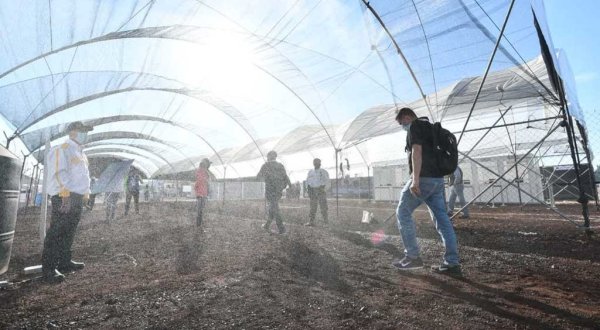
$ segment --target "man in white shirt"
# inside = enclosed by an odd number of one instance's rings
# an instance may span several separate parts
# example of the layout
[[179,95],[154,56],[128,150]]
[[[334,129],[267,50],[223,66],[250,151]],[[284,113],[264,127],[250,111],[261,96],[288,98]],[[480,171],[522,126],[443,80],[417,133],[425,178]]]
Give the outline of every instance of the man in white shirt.
[[304,225],[313,226],[315,225],[315,218],[318,205],[320,208],[324,223],[328,224],[328,209],[326,195],[326,187],[329,182],[329,175],[327,171],[321,168],[321,160],[316,157],[313,161],[314,169],[309,170],[307,177],[307,187],[310,200],[310,205],[309,222]]
[[65,279],[61,272],[69,272],[84,269],[84,263],[71,261],[71,248],[77,227],[81,217],[82,207],[90,192],[90,178],[87,158],[83,152],[83,145],[87,139],[87,132],[93,130],[92,126],[87,126],[80,122],[73,122],[66,127],[69,137],[63,144],[53,147],[48,154],[48,166],[45,170],[44,176],[48,181],[48,193],[51,197],[51,222],[45,238],[42,259],[43,280],[48,283],[60,283]]

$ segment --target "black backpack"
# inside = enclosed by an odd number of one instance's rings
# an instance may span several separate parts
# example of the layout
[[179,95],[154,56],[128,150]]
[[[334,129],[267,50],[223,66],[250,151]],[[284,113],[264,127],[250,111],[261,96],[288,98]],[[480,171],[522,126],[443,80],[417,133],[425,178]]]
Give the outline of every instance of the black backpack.
[[441,174],[445,176],[453,173],[456,169],[458,165],[458,155],[457,140],[454,134],[441,126],[441,123],[437,122],[433,124],[432,132],[433,130],[433,143],[435,155],[437,159],[438,168]]

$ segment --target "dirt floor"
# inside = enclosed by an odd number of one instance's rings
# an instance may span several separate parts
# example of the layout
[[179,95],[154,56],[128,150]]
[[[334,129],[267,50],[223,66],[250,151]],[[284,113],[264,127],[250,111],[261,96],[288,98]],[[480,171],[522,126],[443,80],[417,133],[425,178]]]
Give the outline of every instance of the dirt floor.
[[[141,214],[121,217],[111,224],[104,222],[103,205],[83,216],[74,245],[74,260],[86,262],[85,270],[69,274],[63,284],[49,285],[21,274],[23,267],[39,264],[41,248],[37,230],[38,212],[34,209],[23,210],[19,215],[9,271],[0,278],[14,283],[0,292],[0,328],[104,328],[295,329],[318,328],[322,329],[481,328],[600,328],[600,233],[590,236],[546,209],[535,207],[472,208],[471,219],[455,221],[465,276],[457,278],[431,273],[428,269],[409,272],[398,272],[389,264],[403,254],[394,219],[383,223],[394,210],[393,204],[378,204],[342,200],[337,218],[335,201],[330,201],[331,225],[305,228],[308,201],[283,202],[282,208],[289,233],[282,236],[263,231],[264,206],[261,202],[228,203],[224,206],[211,201],[203,230],[192,225],[194,203],[190,202],[141,204]],[[423,260],[427,265],[439,263],[442,253],[441,245],[426,209],[416,211]],[[375,224],[360,224],[363,209],[374,212]],[[562,210],[571,215],[579,212],[576,206],[563,206]],[[592,207],[593,226],[600,224],[599,213]]]

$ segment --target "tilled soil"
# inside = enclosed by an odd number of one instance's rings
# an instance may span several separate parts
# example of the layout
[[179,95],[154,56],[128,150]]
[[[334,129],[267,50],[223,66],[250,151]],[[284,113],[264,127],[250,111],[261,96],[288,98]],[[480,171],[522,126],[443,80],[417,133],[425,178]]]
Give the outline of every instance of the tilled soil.
[[[336,217],[335,202],[330,201],[330,226],[304,227],[307,211],[306,201],[285,201],[281,206],[289,233],[283,236],[263,231],[264,205],[256,202],[228,203],[224,206],[211,201],[202,231],[193,225],[193,202],[141,204],[141,214],[122,217],[110,224],[103,221],[102,205],[83,216],[74,245],[74,260],[86,262],[85,270],[69,274],[63,284],[49,285],[21,274],[22,267],[39,264],[41,247],[37,230],[38,212],[29,208],[19,214],[10,269],[4,276],[12,285],[0,291],[0,328],[155,328],[250,329],[259,328],[320,329],[359,328],[390,329],[413,328],[600,328],[600,241],[596,235],[589,235],[544,208],[525,208],[472,209],[471,219],[455,221],[465,276],[458,278],[431,273],[428,269],[408,272],[397,271],[389,264],[403,254],[394,219],[384,222],[393,211],[392,205],[342,201]],[[428,265],[439,263],[442,253],[441,243],[425,209],[416,212],[422,256]],[[372,224],[360,224],[363,209],[373,211],[376,222]],[[566,213],[577,214],[577,208],[572,206]],[[594,225],[599,214],[593,209]],[[385,233],[389,236],[376,236],[374,232]]]

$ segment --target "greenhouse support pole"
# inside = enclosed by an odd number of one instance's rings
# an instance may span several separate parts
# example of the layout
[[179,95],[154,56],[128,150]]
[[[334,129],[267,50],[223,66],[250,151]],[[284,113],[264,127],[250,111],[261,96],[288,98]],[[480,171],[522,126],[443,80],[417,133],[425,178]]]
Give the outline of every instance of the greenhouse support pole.
[[370,201],[372,200],[371,189],[370,169],[370,166],[367,166],[367,175],[368,193],[368,200]]
[[341,150],[342,149],[335,148],[335,152],[336,180],[336,220],[340,221],[339,220],[339,172],[338,155]]
[[[39,193],[38,189],[39,183],[39,181],[41,169],[38,163],[38,167],[36,171],[36,177],[34,181],[34,188],[35,186],[34,193],[35,191],[34,195],[35,197]],[[34,200],[35,202],[35,198],[34,196]]]
[[591,156],[589,150],[587,132],[585,128],[577,121],[577,126],[581,134],[582,140],[582,146],[586,155],[588,162],[588,170],[589,170],[588,174],[590,179],[590,183],[592,188],[593,196],[597,210],[600,209],[598,198],[598,193],[597,188],[595,182],[594,168],[592,166],[592,161]]
[[522,203],[522,197],[520,185],[521,179],[519,175],[519,173],[518,166],[516,166],[517,162],[516,149],[514,153],[513,152],[513,157],[515,164],[516,184],[517,182],[518,192],[519,204],[521,207]]
[[224,166],[223,179],[223,183],[222,200],[222,207],[224,207],[225,203],[226,179],[226,174],[227,166]]
[[470,109],[464,125],[459,136],[458,141],[459,145],[462,138],[472,114],[474,110],[482,90],[485,83],[493,62],[496,54],[501,42],[502,38],[513,8],[515,1],[516,0],[512,0],[506,15],[501,29],[494,48],[489,60],[485,71]]
[[48,168],[48,156],[51,147],[49,139],[46,142],[44,153],[44,170],[43,175],[44,177],[42,191],[42,201],[40,213],[39,233],[41,242],[41,246],[43,249],[45,237],[46,231],[47,214],[48,200],[48,186],[49,176],[46,171]]
[[177,203],[178,202],[179,188],[178,173],[175,173],[175,203]]
[[25,207],[28,207],[31,199],[32,187],[34,180],[34,174],[37,169],[38,165],[37,164],[33,167],[32,171],[28,188],[27,192],[26,199]]
[[579,190],[579,197],[578,201],[581,205],[582,209],[582,213],[584,220],[584,227],[588,232],[590,229],[590,223],[588,205],[588,199],[583,188],[580,176],[580,163],[578,160],[578,154],[576,154],[577,149],[575,137],[572,117],[569,113],[568,105],[566,101],[564,87],[562,79],[558,79],[558,86],[560,95],[561,111],[563,118],[562,126],[566,128],[568,141],[572,160]]
[[[20,174],[20,178],[19,182],[22,182],[23,172],[24,174],[24,168],[26,163],[26,159],[27,159],[29,155],[30,154],[26,155],[22,153],[23,155],[23,161]],[[21,188],[22,187],[19,187],[19,191]]]
[[563,104],[562,111],[565,119],[564,123],[567,133],[568,141],[576,177],[579,190],[579,194],[578,203],[580,203],[582,208],[582,214],[584,218],[584,228],[589,231],[590,223],[588,205],[588,199],[583,188],[583,185],[581,181],[579,167],[579,163],[575,154],[576,149],[574,145],[576,142],[574,139],[572,128],[572,117],[566,113],[568,112],[566,105]]

